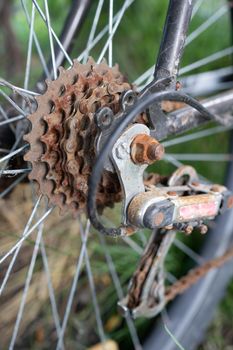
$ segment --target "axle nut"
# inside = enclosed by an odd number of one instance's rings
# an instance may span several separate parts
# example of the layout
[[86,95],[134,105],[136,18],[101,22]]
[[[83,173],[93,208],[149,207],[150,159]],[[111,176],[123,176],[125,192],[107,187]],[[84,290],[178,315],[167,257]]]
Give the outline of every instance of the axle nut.
[[134,139],[131,145],[131,157],[135,164],[151,164],[156,161],[162,159],[162,158],[164,154],[164,147],[157,140],[146,134],[138,134]]

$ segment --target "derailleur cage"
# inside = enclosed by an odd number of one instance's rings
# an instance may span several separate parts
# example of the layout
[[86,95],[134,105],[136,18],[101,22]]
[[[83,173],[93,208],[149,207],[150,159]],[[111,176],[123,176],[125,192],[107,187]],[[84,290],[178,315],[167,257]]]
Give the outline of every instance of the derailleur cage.
[[[147,228],[152,229],[156,228],[175,229],[191,233],[194,227],[198,228],[201,233],[206,233],[208,227],[202,223],[207,220],[211,220],[233,206],[233,194],[224,186],[213,184],[201,183],[197,173],[193,167],[189,166],[182,166],[175,171],[170,177],[166,185],[160,183],[155,186],[145,186],[143,176],[144,171],[151,162],[148,153],[152,148],[155,161],[157,155],[156,150],[160,150],[160,159],[164,152],[157,140],[153,139],[150,135],[150,131],[148,127],[142,124],[135,124],[128,127],[117,141],[113,147],[111,155],[111,160],[120,180],[123,190],[124,195],[122,217],[122,221],[123,225],[139,228]],[[138,153],[135,157],[135,140],[139,140],[136,149]]]

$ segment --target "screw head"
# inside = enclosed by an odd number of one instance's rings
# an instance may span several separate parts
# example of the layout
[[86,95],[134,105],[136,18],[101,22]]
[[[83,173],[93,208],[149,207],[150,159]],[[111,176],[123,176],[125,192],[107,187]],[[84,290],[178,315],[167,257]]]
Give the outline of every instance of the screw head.
[[128,152],[128,147],[127,143],[123,142],[124,143],[119,144],[116,149],[116,155],[118,159],[124,159]]
[[190,235],[191,234],[193,230],[193,226],[189,225],[187,225],[184,230],[187,235]]
[[112,110],[108,107],[104,107],[100,109],[95,113],[94,119],[95,118],[96,125],[101,129],[107,129],[111,124],[113,120],[113,114]]
[[164,147],[163,145],[159,143],[154,143],[156,144],[153,144],[148,147],[147,154],[148,158],[152,161],[161,160],[164,154]]
[[205,225],[203,224],[199,226],[199,230],[201,234],[206,234],[208,230],[208,227]]
[[127,90],[129,91],[125,91],[122,95],[121,100],[122,107],[124,110],[128,107],[132,105],[136,102],[136,93],[132,90]]

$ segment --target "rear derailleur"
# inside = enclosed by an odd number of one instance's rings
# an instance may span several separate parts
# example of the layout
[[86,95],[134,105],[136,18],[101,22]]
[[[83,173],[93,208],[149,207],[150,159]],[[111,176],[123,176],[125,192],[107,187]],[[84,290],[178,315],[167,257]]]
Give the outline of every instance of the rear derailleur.
[[175,231],[182,231],[189,235],[195,229],[205,234],[208,229],[206,223],[233,206],[233,194],[224,186],[201,181],[195,169],[190,166],[181,166],[169,177],[153,184],[143,175],[147,166],[162,158],[164,154],[164,148],[157,140],[150,135],[150,130],[146,125],[137,123],[130,125],[117,140],[112,149],[111,154],[105,165],[105,169],[117,172],[124,193],[122,211],[122,226],[129,229],[124,232],[133,232],[140,228],[152,229],[153,233],[136,271],[130,283],[127,296],[118,303],[123,314],[130,314],[134,317],[144,316],[151,317],[159,313],[164,307],[166,303],[165,292],[165,282],[164,261],[168,251],[175,237]]

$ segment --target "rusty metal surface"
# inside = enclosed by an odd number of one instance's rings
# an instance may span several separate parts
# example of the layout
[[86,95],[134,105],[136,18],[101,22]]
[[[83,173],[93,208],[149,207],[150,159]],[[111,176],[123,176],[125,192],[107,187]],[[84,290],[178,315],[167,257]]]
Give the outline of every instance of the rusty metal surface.
[[[97,64],[90,58],[86,64],[81,64],[76,60],[70,69],[66,70],[61,67],[58,79],[54,81],[46,81],[47,91],[42,95],[36,98],[37,104],[37,110],[27,118],[31,121],[31,131],[25,136],[25,140],[30,144],[30,149],[24,159],[32,163],[32,170],[28,178],[36,181],[39,185],[39,191],[48,197],[51,204],[56,205],[64,212],[69,209],[75,216],[79,209],[85,208],[88,188],[88,178],[91,172],[96,153],[95,146],[95,141],[97,133],[97,127],[94,121],[94,114],[101,107],[107,106],[116,114],[120,109],[120,97],[122,92],[131,89],[131,86],[120,72],[117,66],[109,68],[105,62]],[[121,199],[121,188],[116,174],[105,171],[100,184],[97,199],[98,207],[110,206]]]
[[220,268],[224,264],[233,258],[233,247],[232,247],[225,252],[225,254],[221,256],[211,260],[207,262],[201,266],[191,270],[186,275],[181,278],[176,282],[174,284],[167,288],[165,294],[166,302],[168,302],[174,299],[177,295],[181,294],[186,290],[192,286],[193,284],[197,283],[199,279],[203,277],[211,270],[215,268]]
[[158,160],[162,159],[162,158],[164,154],[164,148],[162,144],[161,144],[155,139],[148,135],[144,134],[138,134],[134,139],[131,145],[131,157],[135,164],[151,164]]
[[[210,271],[215,268],[219,268],[224,264],[233,258],[233,247],[229,248],[222,256],[213,259],[191,270],[184,276],[171,285],[164,289],[164,296],[159,298],[157,294],[161,289],[161,285],[159,291],[157,288],[160,282],[158,275],[154,276],[154,280],[148,283],[147,279],[150,274],[150,270],[153,269],[153,265],[163,263],[165,258],[160,252],[161,247],[165,242],[165,241],[172,233],[168,233],[166,234],[159,234],[155,235],[154,239],[150,242],[141,259],[131,281],[127,296],[123,299],[122,304],[126,304],[128,309],[134,317],[138,317],[138,309],[140,309],[140,316],[151,317],[157,315],[164,307],[167,303],[171,301],[177,296],[182,293],[196,283]],[[143,294],[145,294],[145,289],[147,289],[146,293],[151,297],[144,301]],[[161,272],[158,268],[157,270],[157,274]]]
[[150,270],[157,255],[157,253],[163,239],[163,235],[156,235],[155,240],[154,238],[143,255],[137,268],[132,279],[130,287],[128,293],[128,298],[127,307],[130,309],[136,308],[139,305],[143,287]]
[[147,166],[146,164],[135,164],[131,159],[130,145],[135,137],[135,135],[142,134],[142,133],[147,136],[149,133],[149,128],[142,124],[137,123],[130,126],[118,139],[114,145],[112,149],[111,156],[112,162],[117,173],[119,178],[124,195],[123,194],[122,207],[122,217],[121,222],[126,225],[128,221],[127,216],[127,208],[130,202],[135,195],[142,192],[144,193],[145,189],[143,179],[143,173]]

